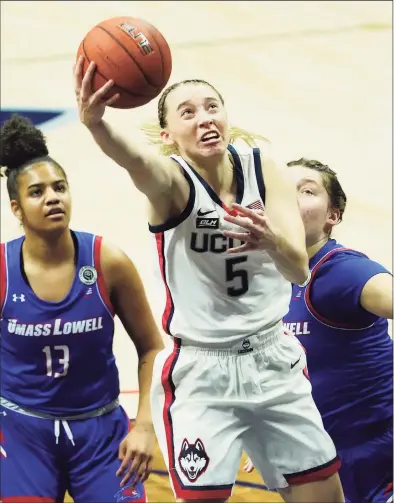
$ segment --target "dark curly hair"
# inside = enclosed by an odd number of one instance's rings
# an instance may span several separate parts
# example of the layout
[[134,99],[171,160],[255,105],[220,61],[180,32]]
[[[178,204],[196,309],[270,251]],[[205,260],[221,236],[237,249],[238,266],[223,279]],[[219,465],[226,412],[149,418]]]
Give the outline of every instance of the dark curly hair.
[[56,165],[62,172],[67,181],[66,174],[61,166],[49,156],[48,150],[45,137],[40,129],[36,128],[28,118],[13,113],[11,118],[4,122],[0,131],[0,166],[6,169],[1,172],[1,175],[7,177],[7,188],[10,199],[19,201],[18,186],[18,178],[20,174],[34,162],[40,160],[46,160]]
[[335,209],[339,210],[339,221],[341,223],[346,206],[347,197],[337,177],[336,172],[331,169],[328,165],[325,165],[319,161],[301,158],[300,159],[288,162],[286,166],[300,166],[311,169],[320,173],[322,177],[324,187],[329,195],[331,206]]

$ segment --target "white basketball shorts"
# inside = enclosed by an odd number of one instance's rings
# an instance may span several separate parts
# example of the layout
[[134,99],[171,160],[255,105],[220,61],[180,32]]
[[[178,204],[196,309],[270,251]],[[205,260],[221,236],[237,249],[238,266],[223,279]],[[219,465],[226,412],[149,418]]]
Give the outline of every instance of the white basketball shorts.
[[326,478],[338,471],[340,464],[333,442],[324,429],[321,417],[311,396],[311,387],[308,377],[305,352],[296,338],[285,333],[281,323],[267,333],[250,337],[228,350],[206,349],[188,345],[176,338],[174,344],[157,355],[154,366],[151,394],[151,406],[156,435],[168,469],[170,481],[176,497],[186,499],[225,499],[230,497],[240,463],[242,451],[246,452],[270,489],[276,489]]

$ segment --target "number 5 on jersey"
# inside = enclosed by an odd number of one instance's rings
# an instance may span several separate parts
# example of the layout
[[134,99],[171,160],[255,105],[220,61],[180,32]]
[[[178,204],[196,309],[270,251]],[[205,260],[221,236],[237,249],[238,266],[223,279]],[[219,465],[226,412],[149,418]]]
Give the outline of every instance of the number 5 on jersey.
[[240,257],[235,257],[226,259],[226,282],[234,284],[226,289],[229,296],[236,297],[245,294],[248,290],[249,286],[247,270],[237,266],[247,261],[247,256],[242,256]]
[[[50,346],[45,346],[42,351],[46,354],[46,362],[47,376],[57,378],[66,376],[68,372],[69,366],[70,355],[68,346],[64,345],[58,345],[53,347],[53,353]],[[57,372],[53,373],[53,361],[56,357],[58,364],[63,365],[63,369],[61,372]],[[62,354],[55,354],[60,352]]]

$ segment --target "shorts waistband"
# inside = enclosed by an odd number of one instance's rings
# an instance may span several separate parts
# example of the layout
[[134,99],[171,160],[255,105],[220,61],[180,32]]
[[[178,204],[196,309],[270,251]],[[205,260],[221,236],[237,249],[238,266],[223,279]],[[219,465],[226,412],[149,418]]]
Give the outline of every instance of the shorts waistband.
[[62,420],[64,421],[81,420],[97,417],[107,414],[111,412],[119,406],[119,397],[106,405],[88,412],[80,414],[63,416],[57,416],[33,410],[27,409],[16,404],[0,396],[0,405],[7,409],[26,415],[39,418],[53,420]]
[[263,351],[275,344],[284,334],[284,330],[283,323],[281,322],[271,328],[262,332],[252,334],[232,343],[225,343],[221,345],[216,344],[211,346],[206,345],[201,346],[193,342],[174,337],[174,345],[176,351],[185,350],[204,354],[210,356],[225,356],[236,355],[240,356],[259,351]]

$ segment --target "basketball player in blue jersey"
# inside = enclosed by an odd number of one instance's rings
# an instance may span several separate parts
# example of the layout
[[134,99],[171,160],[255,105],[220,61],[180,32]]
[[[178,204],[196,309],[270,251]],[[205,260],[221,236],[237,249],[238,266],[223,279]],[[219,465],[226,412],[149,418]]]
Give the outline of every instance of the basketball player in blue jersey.
[[[159,124],[149,130],[162,147],[162,155],[153,153],[136,142],[123,139],[102,119],[107,104],[115,103],[105,98],[113,82],[108,82],[93,95],[91,84],[95,69],[93,62],[83,77],[82,57],[75,67],[75,87],[81,119],[103,152],[126,170],[137,188],[148,197],[152,243],[158,255],[156,268],[163,290],[163,328],[173,337],[173,345],[156,356],[152,383],[151,400],[155,431],[169,471],[172,487],[178,501],[199,501],[224,502],[230,496],[244,447],[251,452],[269,487],[278,489],[287,502],[343,502],[343,493],[337,472],[340,464],[332,441],[326,432],[311,395],[311,387],[302,370],[305,366],[305,355],[295,336],[285,336],[282,320],[288,309],[292,282],[302,284],[309,274],[303,227],[297,204],[296,192],[285,166],[281,168],[267,155],[262,156],[257,148],[240,151],[229,143],[233,132],[229,128],[223,98],[213,86],[201,80],[191,80],[170,86],[161,96],[158,107]],[[260,240],[258,250],[230,258],[225,251],[236,244],[222,235],[225,229],[239,229],[225,220],[234,201],[253,207],[265,207],[267,216],[264,240]]]
[[[6,167],[7,185],[12,211],[24,227],[24,236],[1,245],[1,282],[0,286],[1,330],[1,391],[0,416],[1,438],[1,473],[0,500],[4,502],[62,502],[66,489],[77,503],[146,502],[143,482],[149,474],[154,442],[154,437],[149,400],[152,366],[155,355],[163,348],[162,339],[153,319],[138,272],[125,254],[95,235],[69,229],[71,202],[66,173],[50,156],[42,133],[23,117],[13,116],[1,128],[1,165]],[[119,402],[119,377],[112,348],[115,314],[119,317],[138,351],[140,397],[135,427],[130,432],[130,422]]]
[[[347,500],[354,503],[368,502],[383,503],[392,498],[393,462],[393,342],[388,333],[388,318],[393,319],[393,276],[381,265],[359,252],[345,247],[330,237],[333,227],[341,221],[346,205],[346,196],[338,180],[335,172],[321,162],[302,158],[288,163],[297,187],[299,204],[305,228],[311,278],[307,286],[301,287],[294,285],[289,313],[284,317],[285,325],[289,332],[297,337],[306,349],[313,396],[322,416],[326,430],[330,433],[342,460],[340,476]],[[251,465],[248,461],[246,469],[250,471]]]

